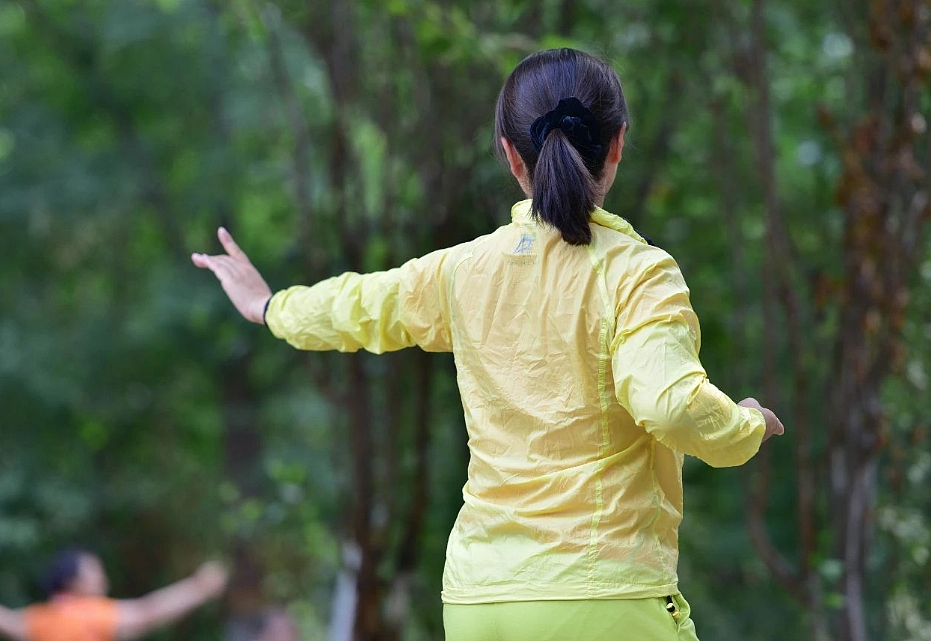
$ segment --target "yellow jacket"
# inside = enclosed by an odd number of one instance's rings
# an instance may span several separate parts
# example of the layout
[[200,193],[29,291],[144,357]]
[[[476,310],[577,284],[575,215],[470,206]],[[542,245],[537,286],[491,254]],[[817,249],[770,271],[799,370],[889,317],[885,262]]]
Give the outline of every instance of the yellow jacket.
[[646,244],[626,221],[600,209],[592,213],[593,243],[576,247],[563,242],[557,231],[530,219],[530,200],[513,206],[511,223],[475,240],[414,259],[393,270],[363,275],[347,273],[310,287],[294,287],[274,294],[265,319],[274,335],[301,349],[384,352],[412,346],[454,353],[469,439],[470,460],[462,507],[448,543],[442,598],[446,604],[555,599],[642,598],[677,593],[678,526],[682,517],[682,454],[694,455],[714,466],[740,466],[758,451],[766,426],[761,412],[740,407],[710,383],[699,360],[699,323],[689,303],[689,291],[675,262],[665,251]]

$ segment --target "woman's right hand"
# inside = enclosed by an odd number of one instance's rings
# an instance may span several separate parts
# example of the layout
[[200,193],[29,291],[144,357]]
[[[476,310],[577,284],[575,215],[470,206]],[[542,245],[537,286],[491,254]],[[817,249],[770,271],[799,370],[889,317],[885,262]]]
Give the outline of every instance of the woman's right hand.
[[784,427],[782,423],[775,413],[761,405],[756,399],[751,397],[741,400],[738,405],[748,408],[757,410],[761,412],[765,420],[765,427],[766,429],[763,441],[764,442],[774,435],[780,435],[784,434]]
[[217,255],[209,255],[198,253],[192,254],[192,261],[198,267],[211,270],[215,274],[232,303],[245,319],[255,323],[264,324],[264,314],[265,308],[272,295],[270,288],[244,252],[236,243],[226,229],[221,227],[218,231],[218,237],[226,253]]

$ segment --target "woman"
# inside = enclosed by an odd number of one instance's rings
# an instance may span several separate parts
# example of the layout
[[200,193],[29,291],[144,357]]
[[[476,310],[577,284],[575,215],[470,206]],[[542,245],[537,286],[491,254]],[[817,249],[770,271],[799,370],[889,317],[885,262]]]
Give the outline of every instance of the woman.
[[677,590],[677,529],[682,516],[682,455],[695,455],[715,466],[740,465],[753,456],[765,439],[784,430],[776,416],[751,398],[736,404],[709,382],[698,358],[699,326],[678,266],[667,253],[647,243],[626,221],[600,209],[621,159],[629,119],[619,78],[606,63],[574,49],[537,52],[520,63],[503,86],[496,109],[496,136],[500,152],[528,199],[512,207],[511,222],[486,236],[409,261],[398,269],[363,275],[347,273],[309,287],[294,287],[274,294],[225,229],[218,232],[226,255],[192,255],[195,265],[214,271],[234,305],[250,321],[266,324],[275,335],[302,349],[383,352],[411,346],[454,352],[469,438],[470,460],[463,507],[449,539],[442,595],[448,641],[614,639],[645,641],[696,638],[688,606]]
[[178,619],[220,594],[226,586],[227,572],[220,564],[205,563],[191,576],[139,598],[119,600],[107,598],[109,583],[102,563],[96,555],[80,548],[61,551],[52,561],[46,579],[47,602],[18,610],[11,610],[0,606],[0,634],[16,641],[111,641],[135,639]]

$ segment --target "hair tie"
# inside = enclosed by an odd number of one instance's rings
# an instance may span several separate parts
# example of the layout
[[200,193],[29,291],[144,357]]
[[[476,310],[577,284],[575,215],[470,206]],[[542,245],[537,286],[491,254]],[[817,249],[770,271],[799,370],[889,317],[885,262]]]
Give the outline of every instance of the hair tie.
[[554,129],[562,130],[570,142],[584,158],[594,161],[599,160],[603,147],[598,142],[600,138],[600,127],[597,119],[591,111],[576,97],[569,97],[559,101],[555,109],[535,120],[530,129],[530,137],[534,150],[539,154],[548,135]]

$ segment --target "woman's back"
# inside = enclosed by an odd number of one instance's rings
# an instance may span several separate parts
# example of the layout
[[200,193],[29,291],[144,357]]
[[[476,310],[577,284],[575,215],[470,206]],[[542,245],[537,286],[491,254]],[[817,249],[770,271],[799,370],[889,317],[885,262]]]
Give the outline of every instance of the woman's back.
[[513,207],[513,223],[465,246],[447,262],[450,299],[449,322],[468,431],[471,457],[462,510],[450,540],[444,594],[446,602],[540,599],[667,595],[675,584],[676,529],[681,517],[680,457],[659,444],[617,403],[610,352],[615,333],[615,310],[627,271],[645,263],[643,256],[663,252],[647,246],[623,220],[601,211],[597,219],[612,227],[593,225],[593,243],[587,247],[565,244],[557,231],[532,221],[528,200]]
[[463,491],[464,504],[448,544],[443,596],[445,603],[475,603],[540,599],[635,598],[674,594],[676,585],[677,529],[682,513],[681,454],[693,454],[717,466],[740,465],[757,452],[764,429],[763,417],[737,405],[710,383],[698,359],[699,329],[680,270],[668,254],[645,243],[627,222],[598,208],[591,213],[591,244],[570,245],[548,226],[532,219],[530,200],[513,207],[512,223],[476,240],[413,259],[397,269],[363,275],[349,272],[309,287],[295,286],[277,293],[268,304],[265,320],[273,333],[301,349],[382,352],[415,345],[429,351],[454,352],[470,447],[469,479]]

